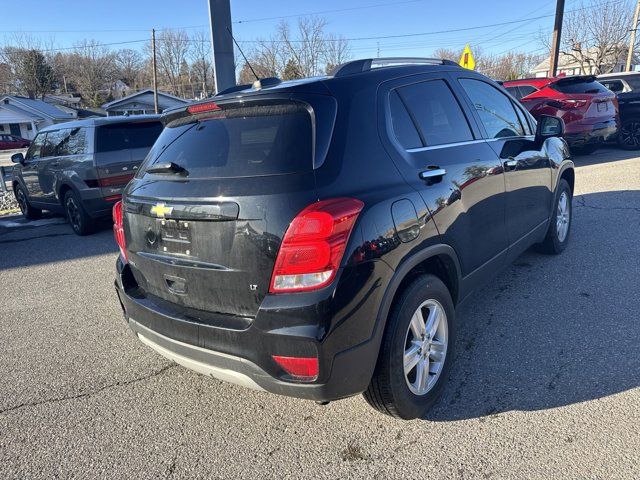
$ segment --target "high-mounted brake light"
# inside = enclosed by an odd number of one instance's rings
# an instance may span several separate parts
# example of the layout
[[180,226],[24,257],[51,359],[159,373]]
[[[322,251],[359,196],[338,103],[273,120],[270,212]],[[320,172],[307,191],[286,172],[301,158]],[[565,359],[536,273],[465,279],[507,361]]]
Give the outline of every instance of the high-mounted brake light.
[[345,251],[347,243],[356,220],[364,205],[360,200],[349,198],[338,198],[317,202],[307,207],[297,215],[289,226],[282,241],[275,264],[270,285],[270,293],[296,292],[314,290],[327,286],[334,279]]
[[318,376],[319,368],[318,358],[314,357],[295,357],[279,356],[273,355],[272,357],[280,367],[296,380],[310,382],[316,380]]
[[214,102],[209,102],[207,103],[203,103],[189,106],[187,109],[188,113],[193,114],[215,111],[221,110],[222,108]]
[[125,262],[127,261],[126,246],[123,224],[123,208],[122,201],[118,201],[118,202],[114,204],[112,211],[114,237],[119,247],[122,256]]

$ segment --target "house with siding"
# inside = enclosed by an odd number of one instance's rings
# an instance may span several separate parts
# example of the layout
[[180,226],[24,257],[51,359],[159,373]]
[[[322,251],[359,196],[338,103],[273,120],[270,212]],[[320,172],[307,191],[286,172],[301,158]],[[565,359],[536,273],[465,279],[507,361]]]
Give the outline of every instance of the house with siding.
[[[108,116],[121,115],[129,115],[154,114],[154,106],[153,89],[145,89],[111,102],[104,104],[101,108],[106,111]],[[157,91],[159,113],[167,109],[188,104],[189,101],[169,94],[164,92]]]
[[42,100],[12,95],[0,96],[0,134],[4,133],[8,133],[32,140],[39,130],[47,126],[72,120],[77,119],[77,112],[73,111],[64,111]]

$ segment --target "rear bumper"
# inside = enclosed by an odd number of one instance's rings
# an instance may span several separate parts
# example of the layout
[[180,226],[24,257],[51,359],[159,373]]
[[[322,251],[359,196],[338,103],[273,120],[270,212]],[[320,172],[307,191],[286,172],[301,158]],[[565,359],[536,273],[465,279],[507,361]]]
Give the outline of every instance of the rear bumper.
[[570,146],[577,146],[602,143],[614,139],[618,132],[618,122],[612,119],[612,120],[591,125],[582,125],[574,126],[565,134],[564,138]]
[[[139,289],[131,288],[127,267],[119,259],[117,265],[116,290],[123,309],[125,319],[137,338],[160,354],[190,369],[225,381],[268,392],[317,401],[330,401],[358,394],[367,388],[377,360],[380,336],[373,336],[374,319],[370,338],[360,342],[355,335],[345,335],[348,325],[342,324],[333,333],[327,334],[325,325],[316,316],[320,308],[314,303],[312,312],[301,302],[270,306],[261,320],[262,309],[256,319],[218,318],[222,315],[196,320],[192,313],[156,298],[151,298],[141,294]],[[272,359],[270,355],[301,356],[317,356],[320,368],[318,379],[312,383],[302,383],[291,379]],[[305,323],[294,327],[277,328],[276,324],[287,325],[292,318],[307,319]],[[370,295],[366,302],[377,302],[376,295]],[[368,318],[376,319],[374,312],[367,311]],[[355,325],[366,329],[367,325]]]

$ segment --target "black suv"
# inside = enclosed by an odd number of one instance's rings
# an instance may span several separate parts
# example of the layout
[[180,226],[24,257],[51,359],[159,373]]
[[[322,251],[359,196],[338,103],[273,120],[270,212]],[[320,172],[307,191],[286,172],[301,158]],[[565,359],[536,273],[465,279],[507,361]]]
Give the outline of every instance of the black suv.
[[324,402],[363,393],[368,402],[379,411],[406,419],[424,415],[442,389],[452,361],[456,335],[455,309],[471,292],[533,244],[548,252],[559,253],[568,245],[574,173],[559,118],[543,116],[538,123],[504,89],[486,77],[443,60],[369,59],[345,63],[327,77],[285,82],[272,79],[231,89],[209,100],[164,114],[165,129],[114,209],[114,230],[121,252],[117,264],[116,288],[127,322],[143,343],[170,359],[202,373],[261,390]]
[[112,117],[81,120],[52,125],[41,130],[36,136],[24,156],[20,152],[10,157],[16,165],[13,171],[13,190],[22,213],[28,219],[39,218],[43,209],[66,214],[70,224],[77,235],[85,235],[92,232],[97,219],[110,216],[114,203],[120,199],[123,188],[133,176],[164,127],[156,114],[133,117]]
[[618,100],[621,123],[621,127],[617,136],[618,145],[622,148],[629,150],[635,150],[640,149],[640,72],[620,72],[616,73],[603,74],[597,77],[598,81],[616,94]]

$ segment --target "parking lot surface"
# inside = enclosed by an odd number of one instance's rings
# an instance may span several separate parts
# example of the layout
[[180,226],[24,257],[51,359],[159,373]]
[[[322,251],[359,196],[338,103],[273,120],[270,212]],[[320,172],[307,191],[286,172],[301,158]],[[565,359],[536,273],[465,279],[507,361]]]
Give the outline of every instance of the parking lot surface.
[[28,224],[18,217],[0,220],[0,478],[333,478],[353,476],[376,478],[640,478],[640,157],[617,150],[603,150],[587,157],[577,157],[574,221],[570,247],[558,258],[527,252],[458,309],[459,333],[456,362],[443,396],[427,419],[402,423],[377,413],[358,397],[321,406],[305,401],[260,393],[207,378],[170,363],[133,338],[122,318],[113,286],[116,247],[109,226],[91,237],[77,238],[62,218],[52,217]]

